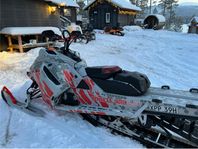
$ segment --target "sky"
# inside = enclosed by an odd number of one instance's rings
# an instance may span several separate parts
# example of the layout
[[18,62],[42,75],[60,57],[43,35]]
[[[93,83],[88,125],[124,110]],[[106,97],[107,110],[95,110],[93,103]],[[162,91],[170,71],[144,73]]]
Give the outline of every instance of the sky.
[[198,4],[198,0],[179,0],[179,3],[190,2],[197,2]]

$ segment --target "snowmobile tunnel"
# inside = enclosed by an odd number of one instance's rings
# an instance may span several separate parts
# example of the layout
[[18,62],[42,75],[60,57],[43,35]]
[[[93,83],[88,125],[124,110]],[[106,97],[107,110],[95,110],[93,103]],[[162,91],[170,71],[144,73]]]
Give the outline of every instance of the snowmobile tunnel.
[[164,16],[160,15],[159,15],[153,14],[155,15],[149,15],[146,17],[145,17],[144,21],[144,25],[146,29],[156,29],[154,30],[162,29],[165,24],[165,20],[166,21]]

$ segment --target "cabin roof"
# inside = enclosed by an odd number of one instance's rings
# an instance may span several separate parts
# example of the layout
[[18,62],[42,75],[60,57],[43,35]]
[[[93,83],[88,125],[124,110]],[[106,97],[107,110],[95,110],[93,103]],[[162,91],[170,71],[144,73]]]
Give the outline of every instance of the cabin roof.
[[[137,5],[133,5],[129,0],[107,0],[110,2],[119,7],[123,9],[128,9],[137,11],[141,11],[141,8],[136,6]],[[98,0],[93,0],[93,1],[88,4],[88,5],[84,7],[84,9],[88,9],[93,3],[97,1]]]
[[43,0],[45,1],[54,3],[58,5],[72,7],[79,7],[79,5],[73,0]]
[[190,22],[194,21],[194,22],[198,23],[198,16],[196,16],[192,18]]

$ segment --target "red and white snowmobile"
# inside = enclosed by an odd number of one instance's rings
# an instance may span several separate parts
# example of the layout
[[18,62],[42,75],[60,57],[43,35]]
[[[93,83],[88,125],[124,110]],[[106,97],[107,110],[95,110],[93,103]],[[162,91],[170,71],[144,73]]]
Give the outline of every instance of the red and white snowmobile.
[[[110,128],[117,132],[134,138],[142,142],[151,147],[198,147],[198,89],[192,89],[188,91],[171,90],[168,86],[164,86],[161,88],[150,87],[150,82],[146,75],[136,72],[131,72],[124,70],[117,66],[87,67],[86,62],[79,57],[77,53],[68,48],[72,41],[67,31],[63,31],[63,35],[65,42],[64,47],[58,48],[54,50],[44,48],[40,50],[39,55],[31,67],[28,75],[32,81],[32,85],[27,90],[27,99],[23,102],[16,99],[9,90],[5,87],[1,90],[2,97],[9,106],[16,108],[35,116],[45,116],[45,111],[41,109],[34,104],[34,99],[41,98],[52,109],[56,111],[76,112],[82,114],[84,118],[95,124],[101,124]],[[178,138],[170,132],[174,132],[181,136]]]

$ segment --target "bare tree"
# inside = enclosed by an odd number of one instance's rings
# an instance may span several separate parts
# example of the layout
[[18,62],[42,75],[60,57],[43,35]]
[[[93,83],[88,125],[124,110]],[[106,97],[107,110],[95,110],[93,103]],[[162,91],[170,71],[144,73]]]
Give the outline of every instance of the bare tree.
[[159,3],[159,4],[163,9],[163,13],[162,13],[165,17],[166,13],[166,10],[168,6],[168,0],[160,0]]
[[149,12],[151,15],[152,11],[152,6],[157,4],[157,1],[159,0],[149,0]]

